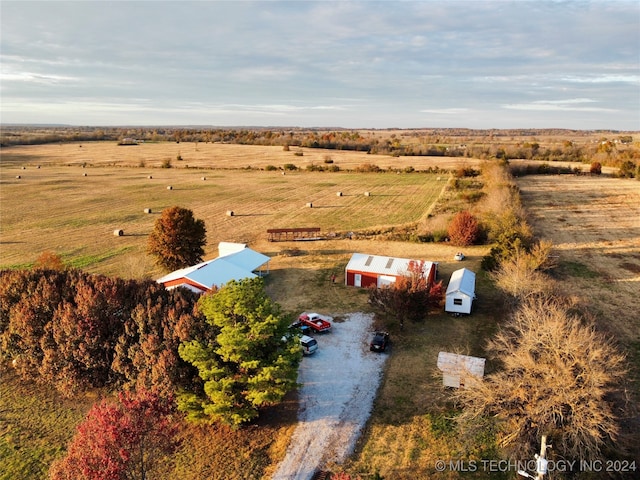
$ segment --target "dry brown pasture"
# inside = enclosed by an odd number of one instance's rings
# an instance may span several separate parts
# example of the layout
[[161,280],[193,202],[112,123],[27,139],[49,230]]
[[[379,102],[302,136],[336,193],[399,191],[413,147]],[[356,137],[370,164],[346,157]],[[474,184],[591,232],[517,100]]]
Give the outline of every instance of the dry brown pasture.
[[560,176],[529,176],[518,179],[522,200],[531,217],[531,224],[538,235],[553,242],[560,266],[560,273],[563,287],[586,303],[596,315],[601,327],[609,330],[618,338],[636,342],[640,341],[640,247],[640,181],[605,177],[564,175]]
[[556,273],[561,287],[566,294],[572,295],[593,315],[597,328],[613,339],[628,358],[628,381],[625,386],[628,417],[623,420],[623,435],[630,439],[631,457],[639,458],[639,447],[636,440],[640,421],[638,410],[640,402],[640,182],[635,179],[622,179],[594,176],[529,176],[518,179],[522,200],[531,217],[530,221],[537,235],[553,242],[559,263]]
[[[359,173],[348,171],[344,165],[356,166],[368,161],[381,167],[413,165],[417,169],[441,166],[441,159],[375,156],[354,152],[329,152],[344,172],[309,172],[304,169],[311,158],[320,158],[327,153],[312,151],[298,157],[277,147],[261,147],[219,144],[196,144],[168,143],[119,147],[113,142],[3,148],[0,173],[0,224],[2,228],[0,267],[30,265],[43,251],[50,250],[62,255],[64,260],[89,271],[128,278],[156,277],[161,274],[145,251],[147,236],[163,208],[178,205],[192,209],[196,217],[204,219],[208,230],[206,258],[214,258],[219,241],[242,242],[273,257],[270,263],[273,276],[290,268],[310,270],[326,264],[320,275],[342,274],[336,265],[344,265],[357,245],[338,240],[274,243],[266,242],[266,229],[273,228],[319,226],[325,234],[363,229],[373,229],[419,221],[429,210],[447,183],[447,174],[403,173]],[[408,257],[414,251],[412,244],[377,247],[374,252]],[[283,165],[289,161],[302,169],[289,172],[263,170],[266,165]],[[452,258],[453,248],[444,247],[445,255],[432,255],[433,245],[420,258]],[[179,153],[186,160],[174,162],[174,169],[159,168],[163,158],[174,158]],[[184,147],[192,148],[199,160],[190,159]],[[287,256],[280,253],[295,249],[299,255]],[[125,232],[120,238],[112,234],[117,228]],[[151,208],[152,214],[144,214],[144,208]],[[290,295],[285,297],[285,304],[291,303]]]
[[[479,165],[479,160],[460,157],[395,157],[387,155],[370,155],[365,152],[305,148],[292,146],[288,152],[279,146],[265,146],[216,143],[170,142],[146,143],[129,146],[120,146],[115,142],[85,142],[16,146],[2,149],[2,166],[37,167],[37,165],[104,166],[139,167],[143,165],[149,168],[159,168],[165,160],[170,160],[173,166],[179,168],[230,169],[251,168],[264,169],[268,164],[280,169],[286,164],[292,164],[304,170],[309,165],[327,165],[326,161],[330,160],[342,170],[352,170],[363,164],[374,164],[383,169],[401,169],[411,165],[417,170],[423,170],[433,166],[451,170],[462,165]],[[177,161],[178,155],[183,159]]]

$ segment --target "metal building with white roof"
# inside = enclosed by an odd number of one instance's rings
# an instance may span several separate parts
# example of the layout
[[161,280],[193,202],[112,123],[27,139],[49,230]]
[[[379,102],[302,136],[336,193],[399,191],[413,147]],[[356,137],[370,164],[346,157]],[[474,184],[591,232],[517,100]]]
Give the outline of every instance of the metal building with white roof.
[[445,311],[457,314],[470,314],[473,302],[476,298],[475,291],[475,278],[476,276],[474,272],[465,268],[453,271],[446,292]]
[[437,368],[443,372],[443,385],[448,387],[463,388],[468,385],[483,378],[485,366],[485,359],[481,358],[447,352],[439,352],[437,363]]
[[[158,279],[156,283],[162,283],[168,289],[179,287],[189,288],[197,293],[204,293],[216,287],[220,287],[232,280],[241,280],[247,278],[251,278],[268,273],[268,263],[271,258],[249,248],[244,244],[221,242],[218,247],[220,256],[215,259],[206,261],[199,264],[172,272]],[[266,269],[262,268],[266,265]]]
[[[374,286],[379,288],[383,286],[392,285],[400,276],[406,276],[409,269],[410,262],[416,262],[420,261],[403,258],[382,256],[357,253],[353,253],[352,256],[345,269],[345,284],[350,286],[361,287],[365,287]],[[437,264],[433,262],[424,261],[423,268],[423,274],[429,283],[434,282],[437,272]]]

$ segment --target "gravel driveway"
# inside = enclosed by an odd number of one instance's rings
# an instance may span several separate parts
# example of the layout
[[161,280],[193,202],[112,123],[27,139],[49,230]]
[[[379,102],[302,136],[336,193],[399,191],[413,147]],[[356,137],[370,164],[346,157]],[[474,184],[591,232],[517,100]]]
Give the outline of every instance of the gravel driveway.
[[286,455],[273,476],[272,480],[309,480],[315,471],[332,462],[341,463],[353,451],[356,442],[370,414],[387,355],[369,352],[369,343],[372,332],[373,316],[360,313],[346,315],[344,322],[332,322],[332,332],[314,335],[320,347],[313,355],[302,359],[297,381],[302,384],[299,394],[300,409],[298,413],[298,424],[294,432]]

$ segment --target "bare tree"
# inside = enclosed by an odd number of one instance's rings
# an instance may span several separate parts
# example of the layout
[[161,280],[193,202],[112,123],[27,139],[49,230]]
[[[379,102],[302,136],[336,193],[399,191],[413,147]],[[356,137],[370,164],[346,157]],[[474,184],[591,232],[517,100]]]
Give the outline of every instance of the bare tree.
[[539,242],[532,247],[530,253],[522,248],[517,248],[512,256],[502,261],[498,269],[490,275],[498,287],[513,300],[517,301],[532,295],[549,294],[555,289],[553,283],[543,272],[553,263],[550,254],[552,246],[550,242]]
[[616,391],[624,373],[624,358],[608,340],[594,330],[592,325],[571,311],[572,306],[556,298],[530,297],[524,301],[513,317],[489,342],[486,350],[493,353],[501,366],[498,371],[486,376],[483,380],[456,392],[457,398],[465,407],[459,421],[468,429],[496,421],[499,444],[514,454],[529,454],[535,450],[543,434],[551,438],[555,451],[567,458],[594,459],[605,444],[616,441],[619,431],[618,420],[608,399]]

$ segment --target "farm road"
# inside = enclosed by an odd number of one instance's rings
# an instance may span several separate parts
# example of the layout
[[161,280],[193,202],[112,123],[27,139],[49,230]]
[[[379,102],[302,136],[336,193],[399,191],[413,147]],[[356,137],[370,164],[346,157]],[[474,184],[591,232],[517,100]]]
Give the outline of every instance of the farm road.
[[319,345],[315,354],[304,358],[299,369],[298,382],[302,383],[299,399],[298,425],[294,432],[286,455],[273,476],[272,480],[309,480],[316,470],[332,462],[341,463],[353,451],[356,442],[370,414],[387,355],[369,352],[368,345],[372,329],[373,316],[356,313],[347,315],[344,322],[333,324],[331,333],[315,335]]

